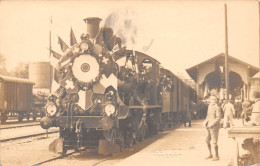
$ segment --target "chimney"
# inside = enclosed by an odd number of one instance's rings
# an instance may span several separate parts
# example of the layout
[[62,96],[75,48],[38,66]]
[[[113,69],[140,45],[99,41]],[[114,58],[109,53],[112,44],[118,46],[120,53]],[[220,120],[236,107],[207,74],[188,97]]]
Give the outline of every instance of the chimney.
[[100,28],[99,27],[100,21],[103,20],[97,17],[90,17],[85,19],[84,20],[86,24],[87,22],[87,33],[92,39],[96,37],[99,32]]

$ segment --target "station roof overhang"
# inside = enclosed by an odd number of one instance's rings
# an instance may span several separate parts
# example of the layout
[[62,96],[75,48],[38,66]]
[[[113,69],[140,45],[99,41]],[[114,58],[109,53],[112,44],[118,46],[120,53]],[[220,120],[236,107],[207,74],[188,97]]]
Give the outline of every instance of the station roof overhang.
[[[205,61],[190,68],[186,69],[186,71],[192,79],[196,82],[197,82],[197,76],[198,72],[197,70],[202,66],[209,63],[216,63],[223,66],[225,65],[225,55],[226,54],[222,53],[218,55]],[[259,73],[259,68],[256,67],[244,62],[229,55],[228,57],[228,61],[234,63],[238,63],[247,67],[248,69],[248,75],[249,77],[253,77],[258,71]]]

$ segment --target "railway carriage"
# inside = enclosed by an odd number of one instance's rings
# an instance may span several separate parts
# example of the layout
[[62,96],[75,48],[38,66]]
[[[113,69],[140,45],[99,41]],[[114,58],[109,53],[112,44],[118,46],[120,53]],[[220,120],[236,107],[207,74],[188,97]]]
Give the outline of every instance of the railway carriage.
[[33,92],[33,88],[34,82],[29,81],[29,80],[11,77],[4,76],[0,76],[0,102],[1,120],[1,124],[3,124],[6,122],[8,113],[17,113],[18,115],[18,120],[21,121],[25,117],[29,118],[31,113],[33,112],[33,102],[32,98]]

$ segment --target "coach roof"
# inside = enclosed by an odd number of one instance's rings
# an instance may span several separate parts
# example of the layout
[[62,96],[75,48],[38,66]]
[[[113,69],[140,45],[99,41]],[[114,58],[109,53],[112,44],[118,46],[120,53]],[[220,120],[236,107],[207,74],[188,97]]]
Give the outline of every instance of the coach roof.
[[11,82],[20,83],[33,84],[34,86],[35,83],[34,82],[27,79],[18,78],[16,77],[2,76],[0,74],[0,80],[6,81],[7,82]]

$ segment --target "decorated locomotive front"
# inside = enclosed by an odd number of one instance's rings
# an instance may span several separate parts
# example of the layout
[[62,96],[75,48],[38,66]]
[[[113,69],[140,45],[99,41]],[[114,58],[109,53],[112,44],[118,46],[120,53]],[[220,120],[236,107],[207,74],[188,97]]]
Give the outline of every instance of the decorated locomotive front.
[[[118,71],[118,66],[113,57],[107,45],[110,44],[107,39],[108,35],[112,40],[117,41],[115,37],[107,34],[106,28],[99,28],[99,22],[102,20],[94,17],[85,19],[87,26],[88,34],[81,34],[81,42],[78,44],[72,31],[71,42],[72,47],[70,49],[59,37],[59,42],[64,55],[62,56],[52,50],[53,55],[59,60],[55,67],[54,80],[60,85],[49,98],[49,102],[46,106],[46,116],[41,121],[42,127],[46,129],[52,126],[55,126],[65,128],[68,126],[74,127],[80,120],[84,127],[105,129],[106,130],[111,129],[116,123],[114,118],[118,112],[118,97],[117,93]],[[90,120],[90,116],[99,117]],[[67,118],[70,121],[63,120]],[[119,43],[114,42],[114,45]],[[84,116],[89,117],[89,118],[84,118]]]

